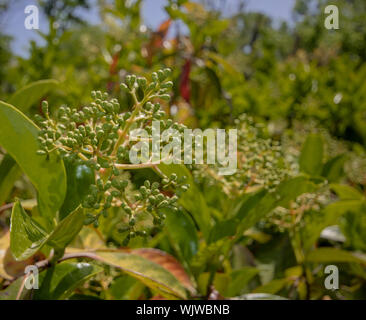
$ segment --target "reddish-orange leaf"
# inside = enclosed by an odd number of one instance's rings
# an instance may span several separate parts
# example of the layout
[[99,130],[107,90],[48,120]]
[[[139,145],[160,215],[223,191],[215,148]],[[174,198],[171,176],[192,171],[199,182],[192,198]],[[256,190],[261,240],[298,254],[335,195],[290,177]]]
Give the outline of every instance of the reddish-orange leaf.
[[157,249],[147,248],[137,249],[131,251],[131,253],[138,255],[157,264],[161,266],[172,274],[193,294],[195,293],[194,287],[188,275],[180,263],[172,256],[162,251]]

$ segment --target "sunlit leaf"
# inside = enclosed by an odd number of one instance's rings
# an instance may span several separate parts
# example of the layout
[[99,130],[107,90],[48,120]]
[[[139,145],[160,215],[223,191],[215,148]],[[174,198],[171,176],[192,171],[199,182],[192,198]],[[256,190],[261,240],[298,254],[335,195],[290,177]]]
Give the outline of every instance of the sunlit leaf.
[[366,265],[366,255],[361,254],[343,250],[335,248],[329,247],[325,247],[323,248],[319,248],[310,252],[306,257],[307,262],[325,263],[329,263],[333,262],[338,263],[358,263]]
[[13,207],[11,218],[10,241],[10,245],[11,251],[16,260],[24,260],[30,257],[43,247],[46,243],[50,246],[57,249],[62,249],[66,247],[79,232],[83,225],[84,216],[83,209],[79,208],[69,215],[57,225],[55,229],[49,234],[33,219],[24,211],[24,210],[18,200]]
[[60,83],[56,80],[51,79],[42,80],[33,82],[22,88],[16,91],[11,97],[9,101],[9,104],[16,106],[19,110],[25,113],[31,106],[37,103],[40,103],[40,101],[45,94],[51,90],[55,89]]
[[21,205],[19,201],[14,204],[11,216],[10,239],[10,245],[11,251],[14,256],[16,260],[24,260],[28,258],[38,251],[44,244],[47,239],[47,235],[46,231],[31,218],[24,210]]
[[47,217],[50,225],[53,223],[53,220],[64,199],[66,190],[66,179],[64,166],[62,162],[53,155],[47,161],[45,157],[38,156],[35,152],[39,149],[37,139],[39,129],[35,126],[33,122],[11,105],[5,103],[0,101],[0,144],[15,160],[24,172],[29,178],[38,191],[39,204],[42,214]]
[[361,192],[360,192],[356,189],[352,187],[347,185],[335,184],[331,184],[330,186],[331,190],[333,190],[341,200],[359,200],[366,199]]
[[67,262],[63,262],[40,273],[39,278],[39,289],[34,291],[34,300],[61,300],[66,298],[72,294],[74,290],[84,283],[85,281],[104,270],[100,267],[86,262],[71,263]]
[[274,280],[273,280],[268,283],[258,287],[252,292],[255,293],[263,293],[274,294],[278,292],[283,288],[285,287],[288,282],[288,279],[276,279]]
[[170,298],[178,298],[183,299],[187,298],[186,290],[183,284],[170,272],[161,265],[146,258],[138,254],[123,252],[97,252],[90,257],[120,269],[127,273],[129,275],[143,282],[147,286],[159,292],[163,295]]

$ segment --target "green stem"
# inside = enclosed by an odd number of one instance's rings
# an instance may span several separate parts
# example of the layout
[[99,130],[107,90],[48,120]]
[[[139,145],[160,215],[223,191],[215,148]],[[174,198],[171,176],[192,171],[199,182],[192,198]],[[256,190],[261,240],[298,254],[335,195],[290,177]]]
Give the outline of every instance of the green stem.
[[117,141],[111,154],[111,156],[115,156],[117,153],[118,147],[122,144],[129,129],[132,124],[133,123],[136,116],[140,110],[143,104],[139,103],[139,102],[136,96],[135,90],[133,90],[132,89],[131,94],[134,100],[134,109],[131,115],[131,116],[126,122],[125,126]]

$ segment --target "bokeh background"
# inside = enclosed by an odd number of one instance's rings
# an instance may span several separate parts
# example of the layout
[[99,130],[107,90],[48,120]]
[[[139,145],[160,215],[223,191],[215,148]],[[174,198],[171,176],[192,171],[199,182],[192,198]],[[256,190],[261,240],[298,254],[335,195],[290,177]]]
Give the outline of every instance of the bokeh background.
[[[131,248],[146,246],[160,249],[176,257],[197,283],[197,289],[204,298],[210,296],[211,283],[222,296],[231,297],[250,292],[275,294],[292,299],[366,299],[366,273],[365,269],[366,235],[365,195],[366,187],[366,2],[362,0],[198,0],[64,0],[14,1],[0,0],[0,100],[10,101],[16,91],[33,82],[46,79],[55,79],[57,83],[47,81],[42,99],[28,106],[26,112],[33,119],[36,114],[41,114],[41,100],[48,100],[51,114],[64,105],[79,109],[91,102],[90,91],[100,90],[119,100],[123,112],[133,105],[119,85],[130,74],[151,78],[151,72],[167,67],[172,69],[173,88],[170,102],[162,102],[162,107],[169,118],[193,128],[240,128],[240,167],[236,176],[219,178],[209,170],[193,170],[194,191],[181,201],[187,220],[176,220],[160,234],[148,240],[132,242]],[[106,274],[88,285],[78,293],[104,299],[124,299],[151,298],[155,293],[128,276]],[[3,183],[0,198],[4,214],[0,221],[5,230],[9,226],[10,205],[16,197],[24,199],[35,198],[36,192],[20,172],[11,185]],[[341,291],[327,291],[324,287],[323,264],[338,262],[341,270]],[[33,3],[39,8],[40,30],[25,30],[24,25],[24,7]],[[110,218],[100,227],[107,243],[118,247],[123,240]],[[339,10],[339,30],[325,29],[325,6],[335,4]],[[300,183],[286,191],[276,189],[277,183],[300,174],[306,174],[312,183]],[[285,197],[300,190],[301,195],[285,207],[277,206],[272,187]],[[236,215],[228,208],[250,197],[250,204]],[[137,186],[152,176],[146,170],[131,176]],[[236,234],[237,217],[245,222],[245,233]],[[271,204],[263,203],[256,192],[261,188]],[[314,183],[322,186],[315,191],[308,191],[305,186]],[[242,217],[255,211],[252,225]],[[211,225],[196,224],[204,215]],[[189,230],[180,228],[188,220]],[[7,175],[4,164],[1,179]],[[313,262],[307,263],[308,256],[312,256]],[[205,227],[209,236],[202,234]]]

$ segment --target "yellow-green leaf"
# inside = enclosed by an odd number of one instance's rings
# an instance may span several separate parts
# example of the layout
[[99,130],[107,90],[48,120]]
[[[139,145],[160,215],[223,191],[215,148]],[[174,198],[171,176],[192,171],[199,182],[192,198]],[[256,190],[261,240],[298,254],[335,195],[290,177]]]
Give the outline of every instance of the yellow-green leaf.
[[10,99],[9,103],[15,106],[24,113],[34,104],[40,101],[41,98],[49,91],[56,88],[59,84],[58,80],[50,79],[46,79],[34,82],[33,82],[20,89],[16,91]]
[[52,154],[48,160],[44,157],[35,154],[39,148],[37,139],[39,129],[31,120],[11,105],[0,101],[0,144],[15,160],[24,172],[29,178],[38,191],[40,212],[48,219],[50,225],[53,221],[56,213],[62,204],[65,196],[66,188],[66,177],[63,163],[56,155]]

